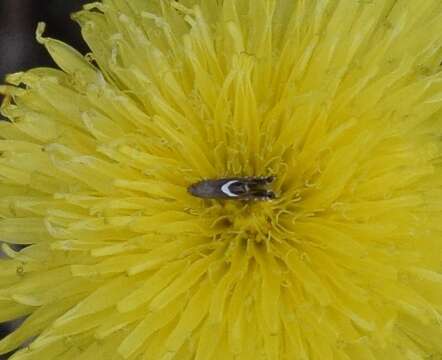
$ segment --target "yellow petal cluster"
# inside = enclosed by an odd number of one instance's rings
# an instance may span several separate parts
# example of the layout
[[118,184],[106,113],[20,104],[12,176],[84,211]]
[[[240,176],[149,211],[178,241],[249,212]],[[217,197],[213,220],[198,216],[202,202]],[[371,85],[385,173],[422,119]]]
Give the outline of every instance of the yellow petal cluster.
[[[1,354],[23,346],[10,358],[16,360],[120,359],[135,360],[285,360],[425,360],[442,358],[442,4],[440,0],[107,0],[90,4],[74,16],[92,52],[84,56],[62,42],[43,36],[44,25],[37,28],[37,38],[47,49],[60,69],[38,68],[8,76],[0,91],[6,96],[0,112],[9,120],[0,122],[0,236],[7,259],[0,260],[0,322],[27,316],[22,326],[0,341]],[[187,187],[203,178],[275,175],[276,200],[254,202],[203,200],[187,194]],[[18,252],[12,244],[28,245]]]

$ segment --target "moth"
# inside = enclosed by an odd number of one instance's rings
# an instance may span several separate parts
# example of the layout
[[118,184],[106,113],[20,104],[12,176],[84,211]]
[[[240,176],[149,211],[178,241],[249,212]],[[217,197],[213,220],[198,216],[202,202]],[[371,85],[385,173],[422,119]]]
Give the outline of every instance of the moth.
[[275,198],[275,193],[267,188],[274,180],[275,176],[267,176],[265,177],[236,177],[213,179],[203,180],[193,184],[188,187],[188,191],[191,195],[202,198],[211,199],[242,200],[271,200]]

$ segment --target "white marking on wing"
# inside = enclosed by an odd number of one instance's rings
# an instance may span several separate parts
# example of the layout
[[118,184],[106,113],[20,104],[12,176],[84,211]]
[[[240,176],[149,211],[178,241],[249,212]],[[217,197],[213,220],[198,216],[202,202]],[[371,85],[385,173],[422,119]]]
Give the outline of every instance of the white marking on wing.
[[225,194],[231,197],[238,197],[239,195],[232,193],[229,188],[232,184],[237,182],[236,180],[232,180],[226,183],[221,187],[221,191]]

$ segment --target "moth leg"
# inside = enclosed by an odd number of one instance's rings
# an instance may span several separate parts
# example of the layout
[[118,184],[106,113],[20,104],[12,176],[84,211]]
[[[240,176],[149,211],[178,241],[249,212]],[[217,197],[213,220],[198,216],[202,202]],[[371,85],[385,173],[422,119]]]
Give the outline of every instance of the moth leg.
[[255,200],[268,200],[275,199],[276,197],[275,193],[269,190],[263,189],[253,189],[249,194],[248,198]]

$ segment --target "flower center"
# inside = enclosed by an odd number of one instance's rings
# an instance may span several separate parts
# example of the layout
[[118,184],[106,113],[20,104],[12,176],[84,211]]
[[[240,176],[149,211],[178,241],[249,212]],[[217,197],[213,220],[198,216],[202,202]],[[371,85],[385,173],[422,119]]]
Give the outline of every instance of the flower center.
[[215,231],[220,234],[222,239],[230,240],[234,237],[239,236],[251,241],[260,242],[270,238],[274,220],[274,212],[270,202],[253,202],[247,203],[228,202],[216,208],[216,222]]

